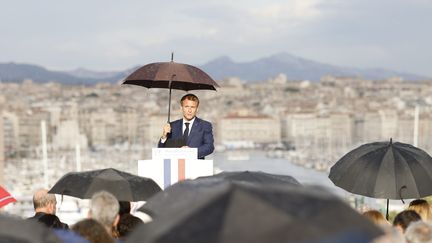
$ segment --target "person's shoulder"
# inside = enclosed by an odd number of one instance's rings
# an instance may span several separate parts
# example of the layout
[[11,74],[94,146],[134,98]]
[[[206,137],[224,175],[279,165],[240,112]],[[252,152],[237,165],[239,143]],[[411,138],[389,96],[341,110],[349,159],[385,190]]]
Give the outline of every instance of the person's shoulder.
[[36,214],[26,219],[33,220],[37,220],[42,217],[46,215],[46,213],[40,212],[36,212],[38,213],[34,213]]
[[179,119],[169,122],[172,124],[170,125],[181,123],[183,123],[183,119]]
[[197,117],[195,119],[197,120],[194,120],[198,122],[198,123],[203,125],[204,126],[212,126],[211,122],[201,119]]

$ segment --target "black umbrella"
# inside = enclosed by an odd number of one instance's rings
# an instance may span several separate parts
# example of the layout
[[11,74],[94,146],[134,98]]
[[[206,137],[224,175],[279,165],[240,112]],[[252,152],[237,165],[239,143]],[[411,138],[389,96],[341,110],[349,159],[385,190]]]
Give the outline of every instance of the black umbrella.
[[260,171],[223,171],[223,172],[210,176],[203,177],[199,177],[198,179],[207,178],[220,178],[225,180],[234,181],[241,181],[254,183],[265,184],[269,184],[282,185],[286,183],[292,185],[302,185],[293,177],[288,175],[284,175],[267,173]]
[[181,181],[177,183],[166,188],[162,191],[156,194],[147,201],[139,210],[144,212],[154,218],[162,217],[164,215],[169,215],[178,211],[180,211],[184,208],[189,206],[193,206],[198,201],[190,200],[202,195],[210,196],[218,192],[217,187],[221,186],[221,182],[224,182],[224,180],[220,178],[206,178],[202,179],[188,180]]
[[169,89],[168,123],[170,121],[171,93],[172,89],[188,91],[193,90],[215,90],[219,86],[210,76],[200,69],[196,67],[187,64],[177,63],[173,61],[173,53],[171,56],[171,62],[161,62],[148,64],[138,69],[131,74],[124,80],[123,84],[129,84],[141,86],[148,88],[164,88]]
[[[366,243],[383,232],[342,201],[321,188],[310,187],[263,185],[248,183],[228,182],[221,179],[211,187],[207,187],[207,191],[203,190],[194,197],[180,197],[170,203],[174,204],[183,200],[189,202],[162,216],[136,230],[126,242],[165,243],[163,242],[192,243],[204,242],[209,243],[231,243],[246,242],[250,243],[261,242],[309,242],[330,239],[334,242],[342,242],[341,238],[360,236]],[[171,188],[181,188],[181,182],[172,186]],[[196,183],[199,181],[189,181],[188,183]]]
[[291,176],[272,174],[262,172],[250,171],[239,171],[237,172],[224,172],[211,176],[200,177],[194,180],[187,180],[184,182],[180,182],[175,185],[175,187],[171,186],[153,196],[142,206],[140,210],[154,217],[158,217],[163,214],[177,211],[177,208],[181,208],[190,204],[190,201],[178,200],[184,198],[193,198],[201,194],[211,194],[215,192],[214,188],[221,184],[224,181],[229,181],[243,183],[271,185],[298,186],[301,184]]
[[390,142],[377,142],[365,144],[351,151],[345,155],[331,168],[329,177],[335,185],[353,193],[374,198],[382,198],[387,199],[387,219],[388,217],[388,199],[400,199],[421,198],[427,196],[432,195],[432,158],[424,151],[411,145],[397,142],[393,143],[391,139]]
[[4,215],[0,215],[0,242],[15,243],[62,243],[63,241],[58,238],[52,230],[39,223],[35,221],[31,220],[25,220]]
[[119,200],[124,201],[144,201],[162,189],[151,179],[139,176],[117,170],[112,168],[81,172],[72,172],[68,173],[58,180],[54,186],[50,189],[49,193],[53,193],[77,197],[83,199],[90,199],[94,193],[103,190],[110,192]]

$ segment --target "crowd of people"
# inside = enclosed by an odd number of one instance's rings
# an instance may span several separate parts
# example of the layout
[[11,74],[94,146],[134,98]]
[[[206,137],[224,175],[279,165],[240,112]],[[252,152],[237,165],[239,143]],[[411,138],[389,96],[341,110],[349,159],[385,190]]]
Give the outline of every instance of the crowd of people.
[[[35,215],[25,220],[37,222],[53,230],[60,239],[65,238],[65,242],[81,242],[100,243],[123,242],[136,228],[144,223],[142,219],[131,214],[131,203],[126,201],[118,201],[115,196],[108,192],[102,191],[95,193],[90,200],[89,209],[87,218],[81,220],[72,225],[68,225],[62,222],[56,215],[57,200],[54,194],[49,194],[47,189],[38,189],[33,196],[33,202]],[[407,209],[400,212],[389,222],[379,210],[368,210],[361,213],[374,224],[381,228],[386,233],[373,241],[376,243],[384,243],[388,242],[403,243],[413,243],[432,242],[432,211],[431,206],[424,198],[411,201]],[[72,234],[76,237],[71,241],[71,235]]]
[[34,194],[33,199],[33,203],[35,211],[35,215],[27,219],[39,222],[49,228],[55,229],[60,239],[64,234],[65,230],[75,233],[91,243],[101,243],[120,242],[126,238],[136,227],[144,223],[141,219],[131,214],[131,207],[130,202],[124,201],[119,201],[110,193],[105,191],[101,191],[93,195],[91,199],[87,218],[81,220],[70,226],[62,222],[56,215],[56,206],[57,202],[54,194],[49,194],[47,189],[39,189]]
[[406,210],[404,210],[398,213],[391,222],[387,220],[381,212],[377,210],[368,210],[362,213],[367,218],[371,220],[375,224],[383,229],[386,234],[376,240],[377,243],[381,242],[412,243],[421,243],[432,242],[432,218],[431,205],[425,199],[416,199],[411,202]]

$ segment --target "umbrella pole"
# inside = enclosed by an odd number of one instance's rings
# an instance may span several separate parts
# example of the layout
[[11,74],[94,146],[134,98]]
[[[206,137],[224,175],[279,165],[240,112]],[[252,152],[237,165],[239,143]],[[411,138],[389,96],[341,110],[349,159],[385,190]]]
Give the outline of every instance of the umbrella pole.
[[387,203],[386,216],[386,220],[390,219],[389,218],[389,199],[387,199]]
[[167,123],[170,123],[170,114],[171,100],[171,94],[172,90],[170,86],[169,93],[169,98],[168,113],[168,118]]

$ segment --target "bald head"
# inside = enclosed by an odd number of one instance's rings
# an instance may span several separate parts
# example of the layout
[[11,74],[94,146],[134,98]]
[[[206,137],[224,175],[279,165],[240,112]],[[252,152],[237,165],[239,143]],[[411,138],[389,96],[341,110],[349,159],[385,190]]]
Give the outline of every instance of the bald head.
[[39,189],[34,193],[33,198],[33,202],[34,208],[36,212],[42,212],[50,214],[55,214],[56,212],[56,199],[54,194],[49,194],[47,189]]

